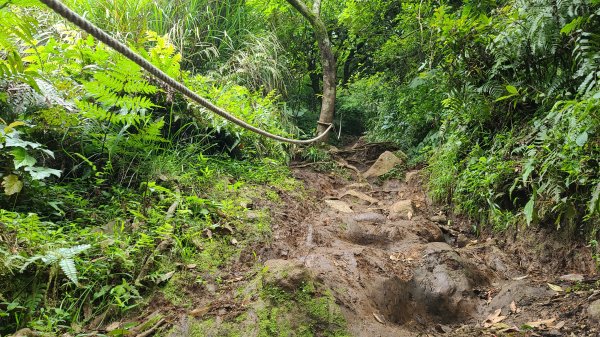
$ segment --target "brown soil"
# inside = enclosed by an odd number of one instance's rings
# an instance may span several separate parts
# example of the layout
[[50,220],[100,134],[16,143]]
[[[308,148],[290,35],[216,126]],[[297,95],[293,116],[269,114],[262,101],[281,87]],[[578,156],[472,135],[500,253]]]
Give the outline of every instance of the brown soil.
[[[351,334],[355,336],[402,336],[435,335],[462,336],[494,335],[597,336],[600,329],[587,318],[586,310],[590,302],[600,297],[591,252],[582,246],[571,247],[545,233],[529,231],[522,233],[513,232],[498,239],[484,236],[477,238],[471,236],[465,220],[449,219],[431,204],[423,190],[423,177],[419,171],[407,172],[405,180],[371,181],[347,181],[303,167],[294,171],[296,178],[303,180],[315,194],[315,205],[294,205],[275,231],[274,243],[270,249],[270,258],[286,259],[301,263],[313,273],[316,279],[330,288],[346,316]],[[349,148],[341,151],[352,164],[359,166],[355,158],[362,156]],[[584,281],[561,280],[559,276],[577,272]],[[338,210],[341,201],[351,207],[351,214]],[[553,291],[548,283],[559,286],[563,291]],[[372,162],[372,153],[362,154]],[[392,212],[399,207],[403,208],[400,213]]]

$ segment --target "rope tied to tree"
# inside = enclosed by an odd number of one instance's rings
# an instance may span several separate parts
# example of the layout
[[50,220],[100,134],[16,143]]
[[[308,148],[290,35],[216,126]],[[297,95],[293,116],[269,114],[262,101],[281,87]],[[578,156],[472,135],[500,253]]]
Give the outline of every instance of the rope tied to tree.
[[89,21],[76,13],[58,0],[39,0],[56,13],[77,26],[105,44],[129,59],[169,86],[210,111],[243,128],[263,136],[279,141],[294,144],[308,144],[316,142],[320,140],[327,135],[329,131],[333,128],[333,124],[329,123],[327,129],[319,135],[313,138],[306,140],[300,140],[288,138],[273,134],[252,125],[236,117],[197,94],[182,83],[171,77],[125,45],[106,33]]

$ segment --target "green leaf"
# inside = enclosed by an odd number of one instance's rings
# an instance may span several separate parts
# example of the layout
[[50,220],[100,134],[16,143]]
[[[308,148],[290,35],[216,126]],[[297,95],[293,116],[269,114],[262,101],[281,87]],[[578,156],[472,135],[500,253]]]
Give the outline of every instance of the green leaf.
[[49,168],[45,167],[25,167],[25,171],[27,171],[30,175],[32,179],[37,180],[42,180],[51,176],[52,175],[54,175],[59,178],[62,172],[59,170]]
[[560,31],[561,34],[565,34],[566,35],[570,34],[573,30],[579,27],[584,20],[584,17],[578,17],[574,19],[570,22],[571,23],[566,24]]
[[[41,144],[33,142],[22,140],[18,137],[18,132],[14,131],[6,135],[6,139],[5,146],[8,147],[16,147],[25,148],[30,147],[34,149],[39,147],[42,145]],[[17,136],[13,135],[17,134]]]
[[62,256],[64,258],[71,258],[78,254],[87,250],[91,248],[91,244],[82,244],[84,245],[79,245],[68,248],[60,248],[55,251]]
[[590,201],[589,202],[589,212],[590,214],[594,214],[597,210],[600,210],[600,183],[598,183],[592,193],[592,197]]
[[9,124],[9,125],[4,128],[4,132],[7,134],[13,131],[15,127],[22,126],[22,125],[26,125],[24,122],[20,121],[16,121]]
[[77,271],[75,265],[74,260],[69,258],[64,258],[60,260],[59,265],[64,273],[74,284],[78,285],[78,280]]
[[514,95],[518,94],[518,92],[517,88],[511,85],[507,85],[506,88],[506,89],[509,93]]
[[531,198],[525,206],[524,209],[524,213],[526,218],[527,224],[527,225],[531,224],[532,220],[533,220],[534,210],[535,197],[533,195]]
[[581,147],[584,146],[588,139],[588,133],[585,131],[578,136],[576,140],[576,144]]
[[18,176],[12,174],[7,176],[3,179],[2,185],[4,188],[4,193],[7,195],[12,195],[18,193],[22,190],[23,186],[23,182],[19,180]]
[[30,167],[35,165],[37,161],[34,157],[33,157],[23,148],[17,147],[19,148],[15,148],[10,152],[13,156],[14,160],[13,159],[15,169],[18,169],[22,167]]

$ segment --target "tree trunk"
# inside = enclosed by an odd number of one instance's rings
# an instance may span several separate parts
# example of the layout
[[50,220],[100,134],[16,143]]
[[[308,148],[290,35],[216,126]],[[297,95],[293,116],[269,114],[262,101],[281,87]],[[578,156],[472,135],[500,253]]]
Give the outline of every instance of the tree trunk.
[[[320,52],[323,71],[323,92],[320,117],[317,128],[318,134],[322,134],[333,121],[335,109],[336,85],[336,63],[331,44],[326,27],[320,16],[320,10],[321,0],[314,0],[312,12],[303,0],[286,0],[307,19],[313,28]],[[322,141],[325,142],[329,139],[327,135]]]

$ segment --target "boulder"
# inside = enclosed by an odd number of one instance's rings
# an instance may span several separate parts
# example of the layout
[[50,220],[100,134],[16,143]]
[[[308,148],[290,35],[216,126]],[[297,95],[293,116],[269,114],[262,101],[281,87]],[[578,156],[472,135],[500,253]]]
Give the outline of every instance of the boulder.
[[406,219],[410,220],[410,219],[414,213],[414,210],[412,204],[412,200],[402,200],[395,203],[390,207],[390,211],[389,218],[391,220]]
[[287,291],[295,291],[301,288],[304,283],[311,280],[311,275],[304,265],[299,262],[295,261],[279,259],[275,259],[273,260],[269,260],[265,262],[265,267],[269,268],[263,279],[263,284],[272,285],[279,287]]
[[428,242],[443,242],[444,240],[443,232],[435,223],[425,220],[426,221],[421,221],[416,224],[413,228],[415,229],[417,235],[422,238]]
[[589,318],[592,322],[600,324],[600,299],[590,303],[590,304],[587,311],[588,311],[588,316]]
[[363,175],[364,178],[377,177],[381,176],[391,171],[395,166],[403,164],[403,161],[399,158],[393,153],[389,151],[384,151],[386,152],[382,153],[376,161]]

